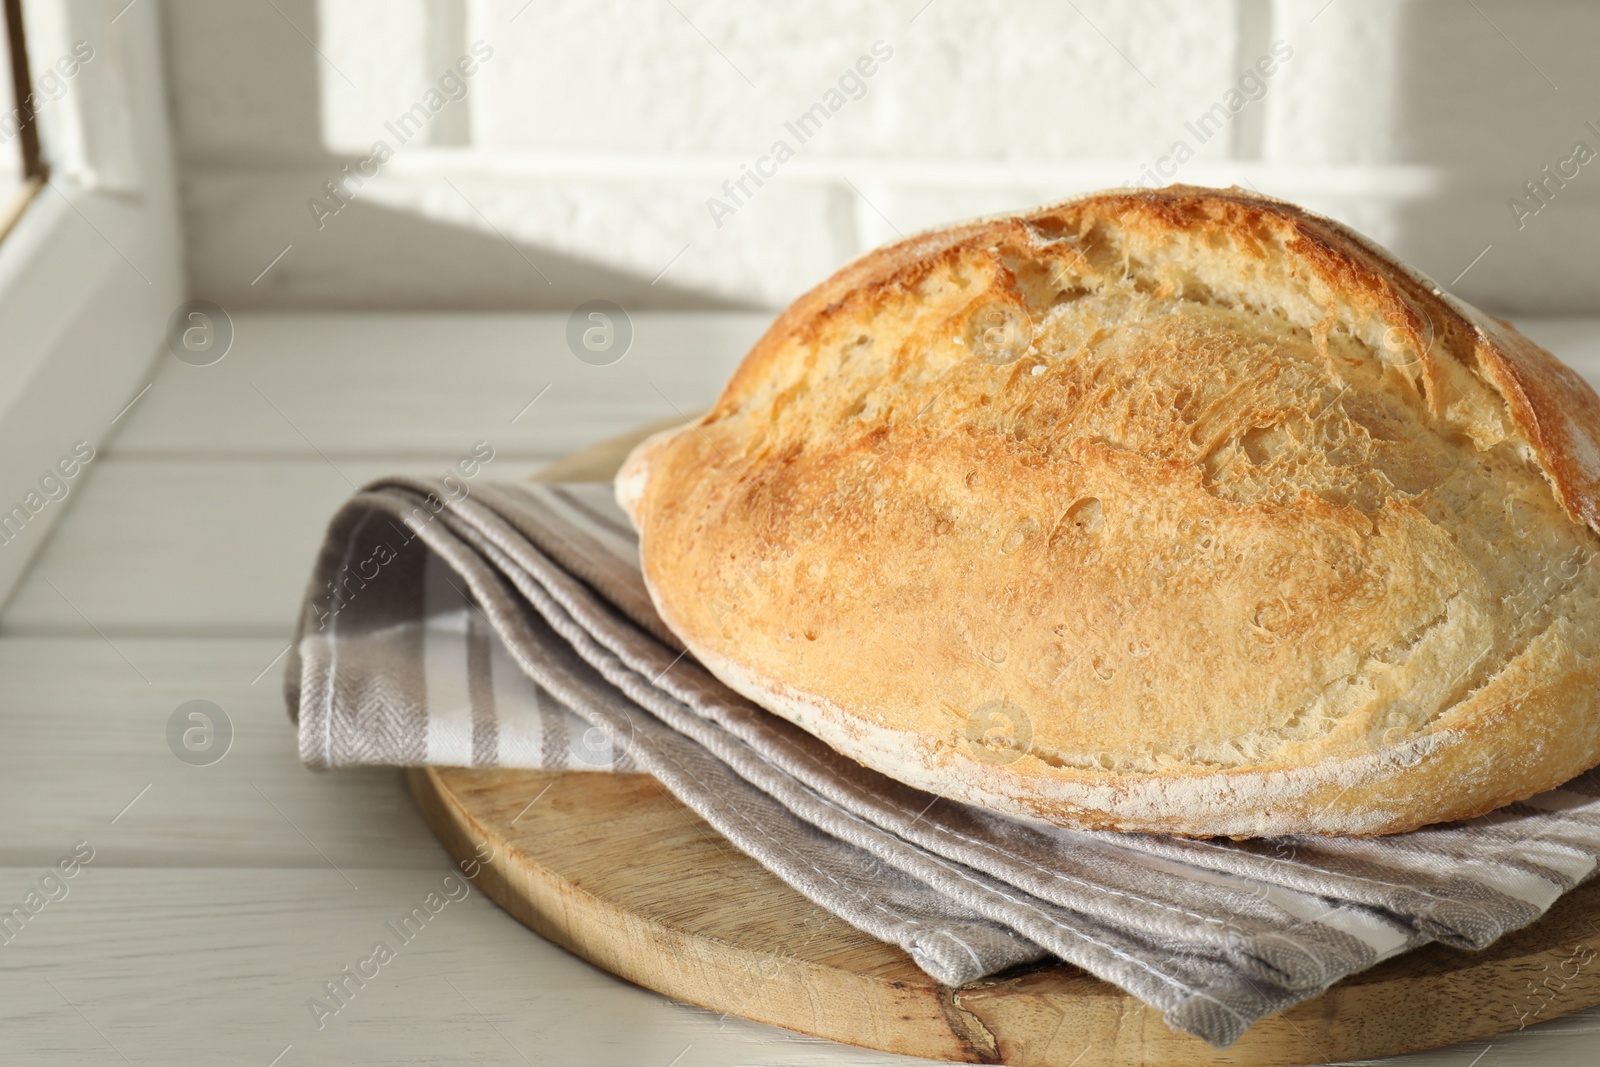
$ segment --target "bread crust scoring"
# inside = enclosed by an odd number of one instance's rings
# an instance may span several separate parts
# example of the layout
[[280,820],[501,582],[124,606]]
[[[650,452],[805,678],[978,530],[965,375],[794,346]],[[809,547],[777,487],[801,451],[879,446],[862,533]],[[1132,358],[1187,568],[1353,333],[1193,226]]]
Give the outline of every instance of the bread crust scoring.
[[943,796],[1062,825],[1200,835],[1381,834],[1478,814],[1553,787],[1600,761],[1594,610],[1600,607],[1600,400],[1579,376],[1509,326],[1472,309],[1343,226],[1284,203],[1242,192],[1179,187],[1110,192],[917,236],[865,255],[795,302],[753,348],[709,414],[639,446],[618,476],[618,497],[641,533],[645,577],[664,620],[723,682],[870,767]]

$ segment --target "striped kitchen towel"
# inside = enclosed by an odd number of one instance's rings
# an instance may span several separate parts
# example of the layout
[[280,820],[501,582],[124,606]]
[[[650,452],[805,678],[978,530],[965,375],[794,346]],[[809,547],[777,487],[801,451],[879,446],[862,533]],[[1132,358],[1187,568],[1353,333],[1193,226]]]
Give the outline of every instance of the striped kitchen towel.
[[285,683],[303,760],[318,769],[370,764],[593,769],[649,773],[748,854],[807,897],[867,933],[903,947],[932,977],[954,986],[1052,955],[1076,964],[1161,1009],[1170,1025],[1226,1047],[1258,1018],[1313,996],[1344,977],[1431,940],[1476,949],[1539,917],[1561,894],[1590,876],[1600,855],[1600,772],[1480,819],[1376,839],[1191,840],[1156,835],[1074,831],[1026,822],[922,793],[860,766],[720,684],[687,653],[653,610],[641,577],[636,537],[604,485],[456,485],[396,477],[370,484],[337,512],[316,561]]

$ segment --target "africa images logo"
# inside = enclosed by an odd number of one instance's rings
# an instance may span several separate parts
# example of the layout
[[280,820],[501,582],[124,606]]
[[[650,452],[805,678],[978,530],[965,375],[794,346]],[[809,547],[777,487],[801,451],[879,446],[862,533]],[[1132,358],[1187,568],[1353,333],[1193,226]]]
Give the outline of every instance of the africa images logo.
[[1192,120],[1184,122],[1184,128],[1194,139],[1193,143],[1186,137],[1179,137],[1165,154],[1152,163],[1143,165],[1137,179],[1123,184],[1136,187],[1158,186],[1170,181],[1176,176],[1180,168],[1194,157],[1198,148],[1225,131],[1234,118],[1250,104],[1260,100],[1267,94],[1269,80],[1294,56],[1294,48],[1281,39],[1273,42],[1268,51],[1242,73],[1233,86],[1226,90],[1220,99]]
[[860,101],[868,92],[868,81],[894,56],[894,48],[880,39],[838,78],[836,85],[826,90],[820,100],[791,121],[785,122],[784,131],[795,140],[795,146],[782,136],[773,142],[768,153],[757,158],[753,164],[741,164],[741,175],[722,183],[723,197],[709,197],[705,203],[711,218],[719,230],[725,218],[738,212],[767,181],[777,176],[780,167],[796,155],[796,146],[803,146],[851,101]]
[[422,133],[435,116],[447,106],[464,100],[470,92],[470,78],[493,56],[493,48],[480,39],[470,46],[469,55],[463,55],[440,75],[435,85],[428,88],[419,100],[392,120],[384,123],[384,127],[395,139],[395,146],[381,138],[374,142],[368,156],[342,168],[341,173],[323,184],[326,200],[314,196],[307,199],[307,207],[319,230],[325,228],[328,219],[338,214],[353,201],[366,182],[375,178],[397,150]]

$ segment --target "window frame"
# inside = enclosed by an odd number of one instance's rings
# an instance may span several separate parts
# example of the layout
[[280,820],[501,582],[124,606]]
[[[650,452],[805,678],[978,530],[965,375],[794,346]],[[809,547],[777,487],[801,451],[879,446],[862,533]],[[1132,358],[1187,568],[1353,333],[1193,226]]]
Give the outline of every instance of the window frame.
[[[9,55],[14,107],[19,112],[28,109],[33,91],[30,60],[28,55],[21,0],[4,0],[6,31],[6,45]],[[19,124],[18,134],[24,182],[43,181],[48,175],[41,149],[35,114],[30,109]]]
[[[0,413],[0,516],[20,505],[30,512],[26,523],[9,538],[0,537],[0,603],[9,595],[95,465],[103,461],[120,412],[151,378],[152,363],[163,350],[166,319],[184,298],[178,218],[161,61],[158,5],[120,0],[5,0],[16,4],[27,29],[23,39],[32,71],[44,70],[77,41],[90,41],[96,55],[56,98],[39,102],[32,119],[42,146],[35,188],[0,241]],[[95,459],[73,479],[66,496],[38,507],[41,481],[81,440],[94,449]],[[132,127],[121,137],[105,137],[95,109],[104,109]]]
[[[9,232],[38,191],[47,175],[34,116],[31,112],[19,120],[17,149],[21,181],[0,204],[0,241]],[[32,81],[24,31],[21,0],[4,0],[5,43],[11,80],[10,89],[15,111],[20,115],[26,107],[32,92]]]

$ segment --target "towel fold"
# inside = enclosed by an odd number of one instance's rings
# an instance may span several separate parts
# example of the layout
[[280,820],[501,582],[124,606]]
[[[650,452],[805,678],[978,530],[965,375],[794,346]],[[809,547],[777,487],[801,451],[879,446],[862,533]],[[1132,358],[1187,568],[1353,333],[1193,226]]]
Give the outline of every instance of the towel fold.
[[642,580],[636,536],[604,484],[456,486],[397,477],[368,485],[335,515],[316,561],[285,683],[303,761],[317,769],[369,764],[590,769],[649,773],[733,843],[809,899],[872,936],[898,945],[939,982],[958,986],[1022,963],[1059,956],[1161,1009],[1168,1023],[1223,1048],[1259,1018],[1317,994],[1347,975],[1431,940],[1476,949],[1539,917],[1561,894],[1591,876],[1600,857],[1600,772],[1476,820],[1377,839],[1297,838],[1233,841],[1068,830],[1020,820],[923,793],[861,766],[725,687],[694,660],[655,614]]

